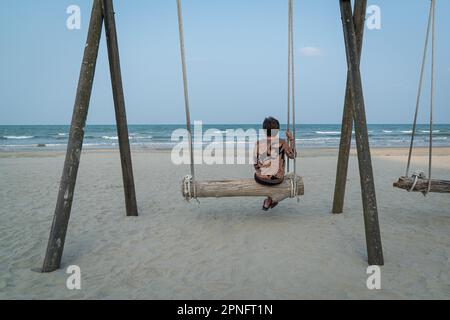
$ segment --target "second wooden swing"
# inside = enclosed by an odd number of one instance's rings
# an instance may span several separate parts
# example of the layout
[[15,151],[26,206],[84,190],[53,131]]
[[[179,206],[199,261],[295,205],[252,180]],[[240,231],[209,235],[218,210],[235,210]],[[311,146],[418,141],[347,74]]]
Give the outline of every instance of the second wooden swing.
[[[435,94],[435,16],[436,0],[431,0],[425,44],[421,69],[414,119],[408,158],[405,176],[401,176],[393,185],[398,188],[413,192],[421,192],[425,195],[430,192],[443,193],[450,193],[450,180],[444,180],[432,179],[432,162],[433,140],[433,114]],[[428,173],[428,178],[423,171],[417,171],[410,175],[410,168],[414,143],[414,139],[416,134],[418,114],[420,105],[425,66],[428,48],[430,33],[432,37],[431,80],[430,110],[429,123],[429,150]]]

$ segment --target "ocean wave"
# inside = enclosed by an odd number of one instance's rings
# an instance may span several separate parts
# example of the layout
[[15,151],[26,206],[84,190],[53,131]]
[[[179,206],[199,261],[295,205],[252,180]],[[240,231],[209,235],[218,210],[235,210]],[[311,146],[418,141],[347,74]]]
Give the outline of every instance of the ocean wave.
[[[430,133],[430,130],[422,130],[419,132],[424,133]],[[439,130],[434,130],[431,132],[435,133],[439,133],[441,131]]]
[[65,144],[39,144],[35,146],[39,147],[62,147],[67,145]]
[[98,147],[103,146],[101,147],[115,146],[118,144],[116,143],[83,143],[83,147],[93,147],[100,146]]
[[[118,140],[118,136],[102,136],[101,138],[105,140]],[[129,136],[130,141],[131,140],[135,138],[136,138],[138,137]],[[95,136],[94,138],[96,138]]]
[[433,137],[433,140],[436,141],[442,140],[446,140],[449,138],[447,137]]
[[35,136],[4,136],[1,138],[6,139],[19,140],[30,139],[35,138]]
[[118,136],[102,136],[102,139],[109,140],[118,140]]
[[315,131],[316,134],[332,135],[339,134],[340,136],[341,132],[337,131]]
[[0,145],[0,149],[4,149],[17,148],[33,148],[37,146],[38,145],[33,144],[25,145],[11,145],[7,144],[9,145]]
[[384,134],[385,133],[393,133],[393,131],[391,130],[382,130]]
[[295,140],[298,141],[325,141],[336,140],[340,140],[340,138],[338,137],[330,137],[326,138],[320,137],[322,138],[300,138]]

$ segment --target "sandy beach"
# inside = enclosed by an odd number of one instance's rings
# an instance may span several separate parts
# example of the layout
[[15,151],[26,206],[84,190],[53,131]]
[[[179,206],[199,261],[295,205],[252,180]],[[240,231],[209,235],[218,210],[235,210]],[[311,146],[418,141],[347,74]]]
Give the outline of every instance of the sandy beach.
[[[139,214],[139,218],[126,218],[118,150],[83,152],[61,270],[48,274],[41,274],[31,270],[41,267],[50,229],[64,157],[62,151],[0,152],[0,299],[297,299],[450,299],[450,198],[445,194],[431,194],[426,197],[395,189],[391,185],[404,172],[407,151],[403,149],[372,149],[385,266],[381,268],[381,290],[368,290],[366,286],[366,250],[357,160],[352,152],[344,214],[334,216],[331,212],[337,156],[337,149],[311,149],[300,152],[299,170],[305,181],[306,194],[299,201],[287,200],[270,212],[262,212],[260,198],[209,199],[188,203],[181,197],[181,179],[188,171],[188,167],[172,165],[168,151],[132,150]],[[198,166],[199,179],[252,177],[252,167],[247,165],[213,166]],[[443,179],[450,179],[450,148],[436,148],[434,160],[434,175]],[[81,269],[82,289],[71,291],[66,288],[66,267],[77,264]],[[419,149],[413,168],[427,169],[427,149]]]

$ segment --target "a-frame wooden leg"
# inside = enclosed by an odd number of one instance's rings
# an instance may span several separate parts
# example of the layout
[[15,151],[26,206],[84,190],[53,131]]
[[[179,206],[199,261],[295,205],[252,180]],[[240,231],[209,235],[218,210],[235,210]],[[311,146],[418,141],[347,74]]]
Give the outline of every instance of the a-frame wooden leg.
[[[347,76],[347,81],[345,99],[341,130],[341,134],[337,167],[335,188],[332,212],[336,214],[342,213],[344,204],[347,178],[348,167],[352,136],[353,124],[353,108],[350,89],[349,74]],[[367,5],[367,0],[355,1],[353,17],[355,31],[358,50],[358,56],[359,62],[361,58],[365,20],[365,16]]]
[[368,261],[370,265],[383,265],[384,263],[381,240],[378,217],[377,203],[369,143],[368,133],[366,120],[364,99],[361,76],[359,68],[359,57],[357,41],[352,13],[351,0],[340,0],[340,4],[344,34],[348,68],[351,97],[353,108],[353,114],[358,157],[364,217],[367,249],[368,255]]
[[51,272],[59,268],[63,251],[68,224],[70,216],[80,158],[83,144],[84,132],[92,89],[103,22],[102,5],[101,0],[94,0],[87,40],[82,63],[73,113],[67,150],[56,206],[47,249],[42,271],[45,272]]
[[113,0],[103,0],[103,11],[105,22],[105,28],[107,43],[113,94],[119,143],[123,180],[125,197],[126,210],[127,216],[138,216],[134,181],[131,156],[125,105],[119,55],[116,27],[113,4]]
[[68,145],[66,157],[53,221],[42,272],[52,272],[60,267],[73,199],[77,175],[83,142],[84,133],[92,89],[104,17],[105,22],[111,75],[121,158],[127,216],[138,216],[129,140],[121,73],[116,30],[112,0],[94,0],[86,45],[81,68]]

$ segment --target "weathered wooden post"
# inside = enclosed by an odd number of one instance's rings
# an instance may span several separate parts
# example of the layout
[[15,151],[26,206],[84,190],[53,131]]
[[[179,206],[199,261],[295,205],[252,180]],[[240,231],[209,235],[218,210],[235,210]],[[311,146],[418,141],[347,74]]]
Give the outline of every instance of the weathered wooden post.
[[[384,263],[379,225],[375,187],[371,159],[363,93],[361,76],[359,67],[360,57],[359,51],[352,13],[351,0],[339,0],[340,4],[344,34],[348,68],[349,83],[352,105],[359,167],[363,206],[367,249],[368,255],[368,261],[370,265],[383,265]],[[357,3],[363,0],[356,0]]]
[[122,81],[117,38],[112,0],[94,0],[86,45],[83,58],[72,119],[65,162],[59,190],[58,197],[42,272],[52,272],[60,267],[73,199],[83,142],[84,133],[92,89],[104,16],[105,21],[111,77],[121,158],[127,216],[138,216],[129,140]]
[[112,0],[103,0],[103,10],[110,68],[111,78],[115,108],[116,120],[118,135],[122,170],[125,198],[127,216],[138,216],[132,165],[128,130],[121,72],[117,35],[113,4]]
[[[343,212],[347,178],[348,167],[352,136],[353,124],[353,108],[350,89],[349,74],[347,76],[346,92],[342,122],[340,143],[338,161],[336,175],[336,179],[333,204],[332,212],[336,214]],[[367,9],[367,0],[355,1],[353,17],[355,31],[358,50],[358,58],[360,62],[362,51],[364,30],[366,9]]]
[[94,0],[86,45],[83,58],[73,113],[67,150],[54,216],[42,272],[51,272],[59,268],[63,251],[65,240],[71,209],[84,136],[84,132],[92,89],[103,22],[102,5],[101,0]]

